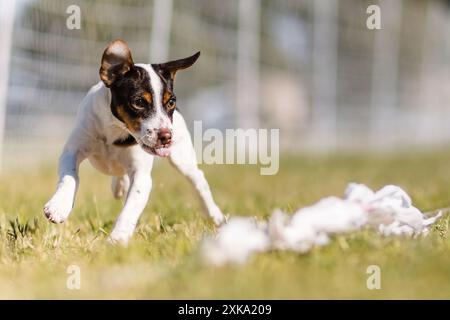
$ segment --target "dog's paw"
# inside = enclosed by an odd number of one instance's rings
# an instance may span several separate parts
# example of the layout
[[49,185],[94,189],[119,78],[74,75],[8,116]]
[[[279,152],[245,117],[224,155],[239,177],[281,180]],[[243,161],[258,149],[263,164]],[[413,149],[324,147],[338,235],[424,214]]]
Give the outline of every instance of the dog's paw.
[[130,239],[132,235],[133,234],[129,232],[124,230],[118,230],[114,229],[111,233],[107,239],[107,242],[112,245],[118,245],[127,246]]
[[221,210],[217,207],[215,207],[215,208],[209,211],[209,215],[212,220],[216,226],[219,226],[226,222],[226,217],[222,214]]
[[65,201],[62,199],[53,197],[45,206],[43,210],[45,215],[50,222],[55,223],[63,223],[68,217],[72,209],[72,201]]

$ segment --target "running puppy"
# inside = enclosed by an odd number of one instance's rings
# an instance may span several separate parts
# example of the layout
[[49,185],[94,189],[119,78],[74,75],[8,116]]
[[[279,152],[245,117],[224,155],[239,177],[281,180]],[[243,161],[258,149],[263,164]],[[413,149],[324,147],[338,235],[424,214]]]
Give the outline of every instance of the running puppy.
[[224,221],[224,217],[214,201],[208,184],[202,172],[197,166],[195,152],[184,119],[176,109],[176,99],[173,89],[174,78],[177,71],[192,66],[198,58],[201,52],[186,58],[159,64],[134,64],[129,46],[123,40],[115,40],[108,45],[104,52],[99,71],[101,82],[92,87],[82,102],[77,117],[75,126],[66,143],[59,164],[59,180],[56,192],[44,207],[44,214],[52,223],[62,223],[67,219],[73,207],[76,192],[79,184],[78,171],[80,163],[86,159],[99,171],[112,176],[112,192],[117,199],[126,195],[126,201],[110,235],[110,241],[126,244],[131,237],[139,218],[147,203],[152,185],[151,172],[154,156],[169,157],[172,164],[188,177],[198,191],[209,217],[218,225]]

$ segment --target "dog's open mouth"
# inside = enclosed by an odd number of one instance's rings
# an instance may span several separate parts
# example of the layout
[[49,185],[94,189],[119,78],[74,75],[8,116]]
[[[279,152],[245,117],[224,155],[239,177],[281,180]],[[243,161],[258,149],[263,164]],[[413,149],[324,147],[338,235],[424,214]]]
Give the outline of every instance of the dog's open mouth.
[[170,154],[170,148],[171,144],[158,145],[153,147],[151,147],[143,143],[142,142],[141,146],[144,150],[145,151],[153,155],[154,155],[162,157],[168,157]]

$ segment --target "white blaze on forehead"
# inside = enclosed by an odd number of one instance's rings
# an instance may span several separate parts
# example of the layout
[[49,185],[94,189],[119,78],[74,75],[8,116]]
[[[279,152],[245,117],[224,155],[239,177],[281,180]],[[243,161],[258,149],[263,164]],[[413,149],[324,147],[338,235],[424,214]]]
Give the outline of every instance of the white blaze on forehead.
[[145,64],[139,64],[138,66],[142,67],[148,72],[150,79],[150,85],[152,89],[153,97],[153,103],[155,111],[149,118],[143,121],[142,126],[142,130],[150,129],[153,130],[157,130],[164,127],[167,128],[172,128],[171,122],[163,107],[163,95],[164,85],[162,80],[156,72],[151,65]]
[[155,106],[156,106],[158,112],[162,111],[162,106],[163,88],[163,84],[162,80],[159,76],[154,70],[152,66],[149,66],[149,71],[151,86],[153,90],[155,102]]
[[159,76],[155,71],[151,65],[144,65],[136,64],[139,66],[143,68],[148,72],[150,79],[150,85],[152,89],[153,93],[153,100],[157,113],[161,112],[162,110],[162,104],[163,88],[163,84],[162,80]]

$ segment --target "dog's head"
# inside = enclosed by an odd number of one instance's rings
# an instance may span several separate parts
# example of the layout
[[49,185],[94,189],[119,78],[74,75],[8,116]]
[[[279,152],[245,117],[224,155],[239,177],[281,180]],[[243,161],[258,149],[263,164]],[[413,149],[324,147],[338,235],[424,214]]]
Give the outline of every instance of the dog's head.
[[121,40],[115,40],[108,45],[104,52],[99,73],[102,81],[111,91],[111,111],[116,118],[123,122],[131,135],[144,150],[152,154],[164,157],[169,155],[172,142],[172,127],[173,113],[176,107],[176,98],[172,88],[176,71],[190,67],[198,59],[200,52],[186,58],[159,64],[145,65],[138,65],[134,64],[130,50],[127,44]]

